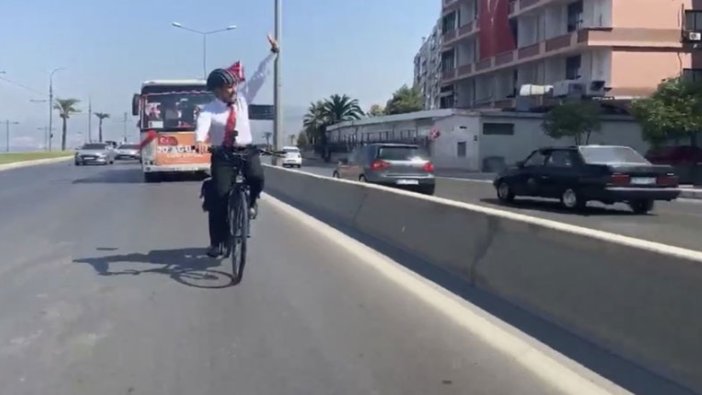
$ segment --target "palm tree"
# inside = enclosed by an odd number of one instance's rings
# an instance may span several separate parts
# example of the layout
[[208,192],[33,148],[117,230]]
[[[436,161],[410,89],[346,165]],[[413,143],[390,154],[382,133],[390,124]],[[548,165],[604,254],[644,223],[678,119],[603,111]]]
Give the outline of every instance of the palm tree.
[[303,126],[309,141],[313,144],[317,143],[321,135],[321,131],[323,127],[327,122],[326,116],[324,112],[324,102],[320,100],[316,102],[311,103],[306,114],[305,115],[303,121]]
[[334,94],[324,102],[324,107],[323,112],[328,121],[333,124],[345,121],[360,119],[364,114],[364,113],[360,107],[357,99],[352,99],[346,95],[342,95]]
[[110,114],[106,113],[96,112],[95,115],[99,120],[99,142],[103,142],[103,130],[102,126],[103,124],[103,120],[110,117]]
[[57,98],[53,108],[59,111],[59,115],[62,119],[62,128],[61,149],[65,151],[66,149],[67,127],[67,121],[72,114],[80,112],[80,110],[76,106],[81,100],[71,98],[67,99],[59,99]]

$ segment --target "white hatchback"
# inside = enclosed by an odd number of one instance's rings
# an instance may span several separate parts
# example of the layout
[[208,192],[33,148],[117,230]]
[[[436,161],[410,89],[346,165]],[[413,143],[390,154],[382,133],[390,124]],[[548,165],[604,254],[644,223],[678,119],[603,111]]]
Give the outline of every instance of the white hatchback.
[[301,168],[302,164],[302,159],[300,150],[296,147],[292,146],[286,146],[282,148],[285,153],[285,157],[282,160],[283,167],[294,167]]

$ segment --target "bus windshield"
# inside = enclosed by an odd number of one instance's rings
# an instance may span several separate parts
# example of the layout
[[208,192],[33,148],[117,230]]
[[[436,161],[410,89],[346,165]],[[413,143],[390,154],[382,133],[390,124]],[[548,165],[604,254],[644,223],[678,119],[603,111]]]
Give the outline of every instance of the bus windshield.
[[213,99],[213,94],[206,92],[188,91],[190,92],[179,92],[144,94],[144,108],[142,114],[141,123],[142,129],[162,131],[194,130],[198,114],[203,105]]

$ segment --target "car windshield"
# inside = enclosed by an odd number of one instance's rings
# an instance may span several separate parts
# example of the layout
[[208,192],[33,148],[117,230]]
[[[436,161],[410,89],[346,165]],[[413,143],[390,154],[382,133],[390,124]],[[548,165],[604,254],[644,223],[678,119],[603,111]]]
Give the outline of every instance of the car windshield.
[[585,162],[589,164],[610,164],[619,163],[642,164],[651,164],[641,154],[629,147],[614,146],[608,147],[604,146],[600,147],[587,146],[578,148]]
[[426,157],[426,153],[418,147],[414,146],[384,146],[379,149],[378,156],[379,159],[395,161],[401,161],[420,160]]
[[138,149],[138,145],[128,144],[130,145],[123,145],[119,146],[119,149],[127,150],[131,150]]
[[83,145],[82,149],[91,150],[102,150],[106,149],[106,145],[104,144],[87,144]]

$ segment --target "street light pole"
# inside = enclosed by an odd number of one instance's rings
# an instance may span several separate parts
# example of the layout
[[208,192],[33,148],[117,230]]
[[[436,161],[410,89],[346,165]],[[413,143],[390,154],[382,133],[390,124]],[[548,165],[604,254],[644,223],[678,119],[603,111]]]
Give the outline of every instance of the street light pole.
[[174,27],[188,31],[198,34],[202,35],[203,47],[203,75],[205,79],[207,75],[207,59],[206,61],[207,53],[207,36],[217,33],[233,30],[238,27],[235,25],[231,25],[224,28],[208,31],[202,31],[190,28],[185,26],[178,22],[173,22],[170,24]]
[[20,123],[15,121],[6,120],[5,122],[6,126],[6,152],[10,153],[10,125],[17,125]]
[[52,125],[53,117],[53,76],[55,72],[66,69],[61,67],[55,69],[51,71],[49,81],[49,124],[48,128],[49,132],[49,139],[48,146],[50,152],[52,149],[52,137],[53,123]]
[[[281,88],[282,84],[281,77],[281,71],[282,45],[281,41],[282,31],[282,0],[274,0],[275,39],[278,44],[279,51],[275,59],[274,66],[274,107],[275,111],[273,140],[274,150],[280,150],[281,131],[282,123],[282,107]],[[275,156],[273,162],[276,166],[278,162]]]

